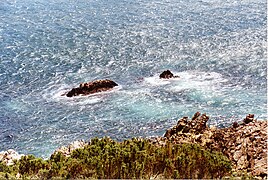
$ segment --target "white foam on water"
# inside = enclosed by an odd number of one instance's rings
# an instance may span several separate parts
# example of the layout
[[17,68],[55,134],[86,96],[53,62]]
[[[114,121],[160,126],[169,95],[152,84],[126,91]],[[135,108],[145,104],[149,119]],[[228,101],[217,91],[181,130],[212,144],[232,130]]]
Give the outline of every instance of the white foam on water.
[[220,74],[216,72],[210,72],[190,71],[183,71],[185,72],[180,72],[176,74],[180,76],[179,80],[176,81],[170,89],[172,91],[177,92],[188,89],[211,91],[216,91],[222,88],[223,88],[221,84],[225,82],[228,82],[228,79],[226,79]]
[[[147,87],[152,90],[156,88],[156,86],[161,89],[158,90],[164,89],[164,90],[173,94],[182,93],[183,96],[186,96],[192,100],[198,101],[204,103],[208,105],[219,104],[219,103],[223,105],[229,103],[225,96],[226,96],[225,91],[228,90],[228,80],[222,74],[215,72],[191,71],[183,71],[181,72],[173,72],[178,78],[165,79],[161,79],[156,75],[152,77],[146,78],[144,82]],[[155,97],[157,101],[156,102],[160,103],[162,99]],[[172,98],[165,100],[172,102]]]
[[[165,79],[161,79],[160,80],[159,75],[155,75],[151,77],[144,78],[144,82],[150,85],[155,86],[160,86],[169,84],[175,81],[177,81],[180,79],[178,78]],[[178,74],[174,74],[175,76]]]
[[173,72],[175,76],[179,76],[178,78],[162,79],[160,79],[158,75],[157,75],[150,77],[144,78],[144,81],[145,85],[154,86],[167,86],[167,90],[175,92],[179,92],[183,90],[191,89],[200,90],[219,90],[220,88],[224,88],[226,87],[222,87],[222,83],[228,82],[228,79],[224,78],[220,73],[214,72],[191,71],[184,71],[182,72]]
[[7,101],[5,104],[5,106],[9,109],[11,109],[16,112],[19,111],[17,112],[22,112],[27,110],[27,104],[22,101],[24,100],[10,100],[12,101]]

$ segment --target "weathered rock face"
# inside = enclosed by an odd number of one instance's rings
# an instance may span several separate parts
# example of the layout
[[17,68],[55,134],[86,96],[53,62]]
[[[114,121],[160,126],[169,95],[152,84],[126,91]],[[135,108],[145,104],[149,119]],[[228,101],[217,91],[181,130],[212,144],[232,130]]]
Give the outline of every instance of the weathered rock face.
[[162,72],[159,77],[161,78],[159,79],[168,79],[173,78],[177,78],[180,76],[174,76],[172,72],[169,70],[165,70],[167,71]]
[[89,144],[90,143],[88,143],[83,140],[77,140],[79,141],[75,141],[70,144],[67,146],[63,146],[56,150],[53,154],[59,153],[59,152],[63,154],[63,155],[67,157],[70,156],[73,151],[80,148],[84,148],[85,146]]
[[7,166],[12,165],[15,163],[12,161],[21,159],[22,156],[24,156],[24,154],[20,154],[14,150],[12,149],[10,149],[6,151],[1,151],[0,154],[0,163],[1,161],[5,163],[6,163]]
[[247,124],[251,122],[253,122],[254,118],[254,114],[248,114],[244,120],[242,121],[246,124]]
[[85,83],[81,83],[79,87],[78,88],[74,88],[70,91],[65,94],[67,97],[71,97],[79,95],[87,95],[95,93],[105,91],[110,90],[114,87],[119,85],[115,83],[116,82],[106,79],[104,80],[98,80],[90,82]]
[[166,131],[164,137],[168,137],[168,138],[175,134],[176,134],[179,132],[186,133],[199,134],[203,132],[207,127],[206,122],[208,121],[209,117],[204,114],[202,116],[200,112],[197,112],[192,119],[193,120],[188,120],[188,117],[184,117],[178,121],[177,125],[170,129]]
[[267,176],[267,137],[268,139],[267,132],[267,121],[261,121],[253,120],[250,122],[244,123],[235,128],[234,127],[228,128],[218,129],[211,137],[211,143],[207,144],[207,148],[208,147],[214,150],[220,150],[232,160],[233,164],[235,170],[240,170],[250,172],[254,176]]
[[232,127],[225,128],[219,129],[214,127],[210,128],[205,125],[209,118],[205,114],[201,115],[198,111],[190,121],[186,116],[178,121],[177,125],[172,128],[167,130],[163,138],[159,138],[156,142],[160,145],[165,143],[167,141],[171,141],[178,144],[183,143],[197,143],[206,148],[213,150],[220,151],[228,157],[233,162],[233,171],[244,171],[249,173],[254,176],[267,177],[267,150],[267,121],[260,121],[254,120],[254,115],[250,114],[243,120],[243,123],[239,124],[235,122]]

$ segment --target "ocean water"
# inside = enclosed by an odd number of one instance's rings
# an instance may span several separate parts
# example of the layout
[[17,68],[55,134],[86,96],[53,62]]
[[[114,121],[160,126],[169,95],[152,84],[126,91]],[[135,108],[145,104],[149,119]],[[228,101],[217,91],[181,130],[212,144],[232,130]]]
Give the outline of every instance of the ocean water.
[[[267,119],[267,15],[267,1],[261,0],[96,0],[1,0],[0,7],[0,151],[12,148],[21,153],[32,154],[42,157],[48,157],[56,148],[76,140],[107,136],[117,140],[121,140],[135,136],[145,137],[163,135],[166,129],[174,125],[178,119],[184,116],[192,116],[197,110],[210,116],[209,124],[224,127],[241,120],[249,113],[253,113],[257,119]],[[107,78],[113,80],[119,84],[114,90],[93,95],[68,98],[60,95],[83,82]],[[176,75],[181,77],[177,79],[163,80],[158,78],[159,74],[168,68]]]

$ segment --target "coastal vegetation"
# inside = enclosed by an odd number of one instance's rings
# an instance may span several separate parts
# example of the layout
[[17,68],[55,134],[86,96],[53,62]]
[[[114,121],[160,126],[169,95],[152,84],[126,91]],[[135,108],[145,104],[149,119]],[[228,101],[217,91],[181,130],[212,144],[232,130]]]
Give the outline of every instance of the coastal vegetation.
[[261,121],[254,119],[254,114],[248,114],[242,122],[236,122],[230,127],[223,128],[209,127],[206,124],[209,119],[208,115],[196,112],[192,118],[184,117],[178,120],[177,124],[166,131],[164,137],[133,138],[119,142],[107,137],[101,138],[94,138],[87,142],[82,140],[76,141],[67,146],[63,146],[58,149],[47,159],[38,158],[31,155],[23,155],[11,150],[0,152],[0,179],[63,179],[136,179],[204,179],[227,178],[235,178],[239,177],[247,179],[258,178],[267,178],[267,121]]
[[109,138],[101,138],[103,139],[94,138],[83,148],[74,150],[68,157],[59,152],[52,154],[48,160],[37,158],[32,155],[24,156],[9,167],[0,161],[0,178],[43,178],[47,179],[60,178],[87,178],[110,179],[138,179],[161,178],[178,178],[182,179],[193,178],[220,178],[229,174],[232,168],[230,160],[220,152],[207,150],[196,144],[175,144],[168,142],[162,145],[158,145],[147,139],[134,138],[120,142],[115,141]]

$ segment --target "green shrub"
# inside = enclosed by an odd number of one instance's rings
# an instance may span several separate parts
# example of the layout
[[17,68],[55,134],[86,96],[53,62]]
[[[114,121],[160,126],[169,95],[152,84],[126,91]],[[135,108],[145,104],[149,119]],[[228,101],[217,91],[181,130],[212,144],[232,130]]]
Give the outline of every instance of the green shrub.
[[24,177],[43,178],[47,179],[56,178],[87,178],[110,179],[139,179],[143,178],[148,179],[153,177],[168,178],[220,178],[228,174],[231,169],[231,162],[224,156],[220,153],[206,150],[199,146],[194,144],[189,144],[175,145],[169,142],[164,146],[157,146],[152,144],[149,140],[132,138],[133,139],[122,142],[117,142],[108,138],[98,139],[96,138],[91,140],[91,143],[84,148],[73,151],[70,157],[65,157],[60,153],[52,155],[49,160],[45,161],[39,158],[35,158],[34,156],[26,156],[19,160],[13,166],[8,168],[0,163],[0,172],[16,174],[19,173]]
[[9,173],[10,171],[10,167],[6,165],[5,164],[4,162],[0,161],[0,172],[5,172]]

